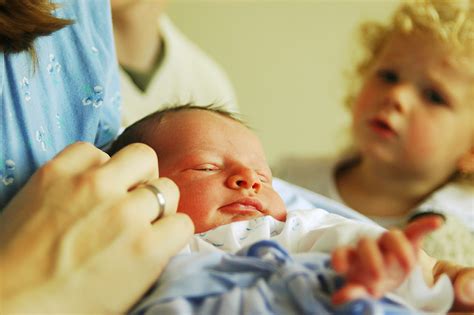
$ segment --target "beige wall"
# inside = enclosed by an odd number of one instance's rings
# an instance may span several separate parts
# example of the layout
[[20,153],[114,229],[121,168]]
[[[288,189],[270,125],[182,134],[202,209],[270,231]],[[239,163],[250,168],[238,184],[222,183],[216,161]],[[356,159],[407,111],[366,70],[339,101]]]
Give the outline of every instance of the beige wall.
[[351,65],[351,57],[355,54],[353,37],[355,26],[364,19],[386,19],[395,5],[393,1],[361,0],[306,1],[298,0],[277,1],[255,0],[251,1],[225,0],[206,1],[202,0],[169,0],[167,12],[178,27],[218,62],[227,72],[235,88],[241,110],[245,119],[255,128],[262,140],[271,165],[284,156],[326,154],[333,152],[341,146],[347,133],[348,116],[342,104],[346,84],[342,71]]

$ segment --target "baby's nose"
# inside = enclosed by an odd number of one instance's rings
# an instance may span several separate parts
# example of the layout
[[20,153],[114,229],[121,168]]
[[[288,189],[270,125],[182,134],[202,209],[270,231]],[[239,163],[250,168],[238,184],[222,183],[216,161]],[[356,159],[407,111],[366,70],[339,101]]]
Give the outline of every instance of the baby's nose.
[[233,189],[241,189],[252,190],[256,193],[260,192],[261,186],[261,182],[259,177],[254,171],[249,169],[245,169],[238,172],[238,173],[231,175],[228,179],[228,186]]

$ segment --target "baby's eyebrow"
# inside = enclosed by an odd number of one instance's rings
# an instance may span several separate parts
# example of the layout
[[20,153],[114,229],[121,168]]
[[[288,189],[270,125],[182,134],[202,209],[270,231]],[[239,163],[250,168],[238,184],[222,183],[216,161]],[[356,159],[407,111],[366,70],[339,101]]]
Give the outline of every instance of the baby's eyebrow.
[[180,163],[199,164],[212,163],[216,163],[218,160],[218,156],[215,154],[209,151],[200,150],[196,150],[194,151],[186,152],[185,154],[180,157],[179,158]]

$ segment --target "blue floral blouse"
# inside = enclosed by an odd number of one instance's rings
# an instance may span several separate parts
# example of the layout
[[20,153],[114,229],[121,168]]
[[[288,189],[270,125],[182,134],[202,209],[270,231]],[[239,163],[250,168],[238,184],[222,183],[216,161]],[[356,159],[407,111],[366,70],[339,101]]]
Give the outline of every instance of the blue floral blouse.
[[17,191],[21,188],[36,169],[49,160],[68,145],[78,141],[85,141],[93,143],[100,148],[112,140],[118,131],[120,122],[120,101],[119,80],[112,32],[110,7],[108,0],[66,0],[59,2],[61,6],[53,12],[56,16],[74,20],[74,24],[58,31],[49,36],[40,37],[35,43],[38,60],[36,64],[28,53],[10,54],[0,54],[0,210],[4,207]]

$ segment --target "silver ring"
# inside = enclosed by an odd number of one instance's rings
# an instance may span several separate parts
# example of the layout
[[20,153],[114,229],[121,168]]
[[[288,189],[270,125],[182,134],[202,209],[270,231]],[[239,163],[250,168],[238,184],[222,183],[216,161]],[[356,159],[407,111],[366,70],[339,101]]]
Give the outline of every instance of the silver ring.
[[159,219],[163,216],[165,209],[165,198],[162,192],[155,186],[151,184],[145,184],[143,187],[151,191],[155,196],[158,203],[159,208],[159,212],[157,216],[154,220],[154,221]]

